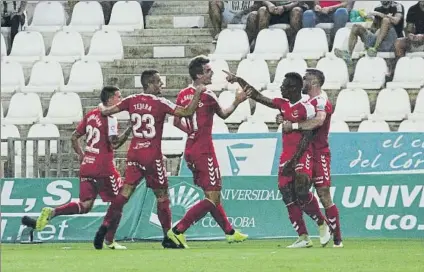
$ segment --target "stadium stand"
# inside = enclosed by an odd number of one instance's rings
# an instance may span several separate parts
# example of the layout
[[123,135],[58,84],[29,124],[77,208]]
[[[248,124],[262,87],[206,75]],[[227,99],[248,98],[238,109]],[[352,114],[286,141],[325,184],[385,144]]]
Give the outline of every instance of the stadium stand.
[[[402,131],[422,131],[424,116],[424,60],[419,57],[405,57],[400,59],[396,67],[393,80],[389,79],[387,60],[381,57],[361,57],[360,52],[364,51],[363,44],[359,41],[355,49],[354,71],[348,71],[346,64],[331,53],[336,48],[346,49],[352,22],[337,32],[333,47],[328,46],[328,31],[320,28],[302,29],[298,32],[293,52],[288,52],[287,34],[283,29],[273,28],[262,30],[258,37],[255,50],[250,52],[246,32],[241,28],[224,29],[219,35],[216,46],[212,44],[207,2],[199,1],[179,1],[155,2],[148,16],[144,19],[139,3],[134,1],[120,1],[113,6],[110,22],[106,26],[102,6],[96,1],[78,2],[70,13],[67,2],[39,1],[23,30],[17,34],[9,56],[6,50],[6,42],[10,34],[6,28],[2,28],[1,50],[2,124],[2,138],[36,136],[46,130],[46,135],[68,137],[84,113],[98,105],[98,90],[105,85],[116,85],[121,88],[123,97],[140,91],[139,75],[143,69],[154,68],[159,69],[165,84],[164,96],[174,102],[177,92],[191,82],[187,72],[187,64],[190,58],[202,54],[211,56],[214,73],[212,88],[223,105],[232,101],[235,87],[226,82],[222,69],[240,74],[269,97],[278,96],[281,82],[285,73],[295,71],[303,74],[307,67],[316,67],[324,71],[327,81],[324,90],[335,107],[334,119],[331,128],[331,132]],[[217,133],[278,131],[278,127],[274,124],[275,112],[259,105],[252,107],[247,100],[226,120],[216,119],[212,130]],[[171,158],[172,173],[176,175],[183,144],[164,142],[164,153]],[[355,2],[355,8],[371,11],[378,1]],[[163,136],[181,135],[168,122]],[[124,113],[119,116],[121,127],[126,128],[128,115]],[[123,160],[127,144],[117,152],[118,160]],[[2,157],[7,156],[7,146],[2,142]],[[401,104],[395,113],[390,105],[395,102]],[[21,155],[20,147],[15,153]],[[15,171],[21,166],[16,163]]]

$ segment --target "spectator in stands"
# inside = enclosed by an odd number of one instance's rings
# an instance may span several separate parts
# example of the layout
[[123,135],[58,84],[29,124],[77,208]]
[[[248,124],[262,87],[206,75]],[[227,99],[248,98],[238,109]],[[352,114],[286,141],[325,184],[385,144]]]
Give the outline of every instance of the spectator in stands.
[[213,0],[209,2],[209,16],[213,27],[213,31],[214,43],[216,43],[218,36],[222,29],[223,21],[227,24],[245,24],[247,19],[247,15],[251,12],[259,9],[261,5],[259,1],[225,1]]
[[1,1],[1,27],[11,27],[10,34],[10,40],[11,42],[9,46],[9,52],[10,52],[14,39],[16,35],[25,23],[25,13],[27,5],[27,1]]
[[357,42],[359,36],[367,49],[367,54],[370,56],[376,56],[377,52],[394,52],[394,46],[395,42],[398,37],[403,37],[404,13],[404,8],[400,3],[388,1],[381,1],[381,5],[377,6],[371,14],[375,17],[370,31],[363,26],[358,24],[353,25],[350,35],[348,45],[348,51],[342,50],[336,48],[334,52],[338,57],[343,58],[351,67],[351,55]]
[[270,25],[281,24],[290,24],[290,29],[286,31],[289,41],[290,47],[293,47],[296,34],[302,27],[302,13],[309,8],[308,4],[306,2],[290,1],[262,1],[262,5],[257,12],[255,11],[251,12],[247,18],[246,29],[251,47],[252,49],[254,46],[256,37],[261,30],[266,28]]
[[303,17],[303,27],[307,28],[311,28],[315,27],[319,23],[335,23],[331,30],[330,41],[330,45],[332,45],[335,35],[338,29],[343,28],[349,20],[349,13],[347,8],[348,6],[348,1],[315,1],[314,7],[310,10],[304,12]]
[[397,39],[395,45],[395,49],[396,57],[399,58],[405,56],[406,52],[424,52],[424,1],[420,1],[415,5],[410,7],[407,13],[406,22],[407,23],[405,31],[407,37]]

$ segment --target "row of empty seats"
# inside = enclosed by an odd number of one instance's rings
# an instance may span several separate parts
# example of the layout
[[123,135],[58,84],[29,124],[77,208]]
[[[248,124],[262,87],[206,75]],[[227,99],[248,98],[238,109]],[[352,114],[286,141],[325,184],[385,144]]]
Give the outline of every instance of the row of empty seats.
[[[239,60],[252,57],[268,60],[278,60],[285,57],[296,57],[309,60],[314,60],[319,59],[327,55],[332,55],[335,48],[346,50],[348,49],[348,39],[352,28],[346,27],[338,30],[334,40],[332,51],[330,53],[326,34],[324,30],[320,28],[301,28],[297,34],[293,50],[290,54],[287,37],[284,30],[277,28],[262,29],[257,37],[254,52],[250,54],[250,47],[247,35],[244,30],[236,28],[228,28],[221,31],[219,35],[215,52],[209,56],[213,58],[228,60]],[[355,47],[352,58],[359,58],[361,53],[365,51],[364,43],[359,39]],[[384,58],[394,58],[394,52],[384,53],[379,52],[377,56]],[[416,56],[424,56],[424,52],[410,53]]]
[[[346,64],[342,59],[330,55],[319,60],[316,67],[324,73],[325,77],[325,83],[322,88],[328,90],[345,88],[380,89],[385,86],[388,69],[385,59],[378,57],[373,58],[365,57],[358,60],[352,82],[349,82],[349,73]],[[294,57],[289,57],[281,60],[278,64],[273,82],[271,82],[269,69],[266,60],[251,57],[243,60],[239,63],[236,74],[243,78],[258,90],[266,89],[273,90],[279,90],[282,82],[286,73],[291,72],[297,72],[303,75],[308,67],[306,61],[300,58]],[[420,57],[403,57],[398,61],[392,82],[387,82],[386,87],[391,88],[419,89],[424,86],[424,59]],[[226,79],[226,75],[222,70],[229,70],[228,64],[225,60],[212,58],[211,67],[214,72],[211,88],[213,90],[220,90],[224,89],[235,90],[240,85],[236,84],[229,84]]]
[[70,23],[66,27],[66,15],[64,7],[62,3],[55,1],[40,1],[35,8],[31,24],[25,28],[28,30],[47,32],[54,32],[61,29],[69,30],[73,30],[81,32],[92,32],[101,29],[123,31],[133,31],[136,29],[143,29],[144,27],[142,10],[139,2],[135,1],[117,1],[112,8],[109,25],[105,25],[103,10],[98,1],[80,1],[74,6]]
[[95,61],[77,61],[72,66],[68,82],[65,86],[63,71],[61,65],[56,61],[43,61],[45,60],[36,62],[32,68],[30,79],[28,85],[25,85],[25,79],[22,65],[18,62],[4,61],[1,64],[1,87],[2,93],[25,92],[52,93],[56,91],[71,92],[92,92],[96,90],[100,91],[103,86],[103,76],[101,67],[99,63]]
[[34,62],[42,59],[47,60],[52,60],[62,62],[74,62],[79,59],[100,61],[105,62],[110,62],[116,60],[123,59],[124,55],[123,47],[121,37],[117,31],[111,30],[100,30],[95,32],[91,40],[89,51],[86,56],[82,38],[80,33],[73,31],[60,31],[56,33],[53,39],[50,53],[46,57],[46,51],[43,37],[40,32],[30,31],[20,31],[15,37],[11,52],[7,55],[5,38],[1,34],[1,58],[7,60],[28,63]]

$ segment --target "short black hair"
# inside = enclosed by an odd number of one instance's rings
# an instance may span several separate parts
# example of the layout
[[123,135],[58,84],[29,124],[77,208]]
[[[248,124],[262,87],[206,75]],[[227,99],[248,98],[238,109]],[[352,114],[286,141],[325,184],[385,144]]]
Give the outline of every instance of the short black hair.
[[151,79],[154,75],[160,73],[156,70],[154,69],[150,69],[142,72],[140,79],[143,89],[145,90],[147,89],[148,85],[151,81]]
[[325,81],[325,77],[323,72],[317,69],[314,69],[310,68],[306,70],[306,73],[313,75],[318,81],[321,88],[324,85]]
[[302,76],[298,73],[294,72],[290,72],[286,74],[285,73],[285,77],[284,82],[285,80],[286,84],[294,87],[297,89],[301,90],[303,86],[303,81]]
[[103,104],[106,105],[109,99],[115,95],[116,91],[119,91],[119,88],[115,86],[104,86],[102,89],[100,96],[100,99]]
[[192,80],[196,80],[198,74],[203,74],[203,65],[204,65],[210,62],[210,60],[205,56],[203,54],[192,59],[189,64],[189,73]]

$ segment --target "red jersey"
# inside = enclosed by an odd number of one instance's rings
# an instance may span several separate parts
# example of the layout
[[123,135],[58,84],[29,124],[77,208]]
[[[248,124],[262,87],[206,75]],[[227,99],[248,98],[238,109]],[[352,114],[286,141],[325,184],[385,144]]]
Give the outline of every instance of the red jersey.
[[86,135],[86,144],[83,161],[81,165],[80,175],[84,177],[107,177],[113,174],[114,166],[113,160],[114,156],[113,148],[109,140],[109,136],[118,135],[118,123],[116,117],[108,117],[102,116],[101,111],[96,108],[87,113],[79,124],[76,130],[80,135]]
[[322,126],[316,129],[316,135],[312,143],[313,149],[317,151],[324,152],[329,152],[329,145],[328,138],[331,121],[331,116],[333,111],[333,107],[331,103],[325,98],[321,95],[320,95],[308,100],[314,107],[316,112],[322,111],[326,112],[326,118]]
[[167,99],[148,94],[138,94],[129,96],[124,99],[117,105],[120,110],[129,112],[132,124],[133,136],[130,145],[129,152],[142,149],[147,149],[153,153],[151,155],[161,153],[161,146],[163,127],[165,120],[166,114],[174,114],[176,105],[168,100]]
[[[284,119],[292,122],[293,123],[298,123],[315,117],[316,113],[314,107],[307,101],[302,99],[292,105],[289,100],[282,98],[275,98],[272,100],[274,106],[279,109]],[[296,151],[297,147],[300,142],[303,134],[299,131],[294,131],[290,133],[283,133],[283,152],[288,152],[293,153]]]
[[[213,91],[207,90],[201,94],[200,101],[195,113],[192,116],[184,118],[185,124],[191,132],[188,136],[185,153],[214,153],[214,148],[212,140],[212,129],[214,116],[219,106],[217,97]],[[190,86],[182,90],[181,90],[177,97],[176,104],[184,107],[190,104],[194,96],[195,89]]]
[[341,4],[343,2],[341,1],[319,1],[319,5],[323,8],[325,7],[329,7]]

